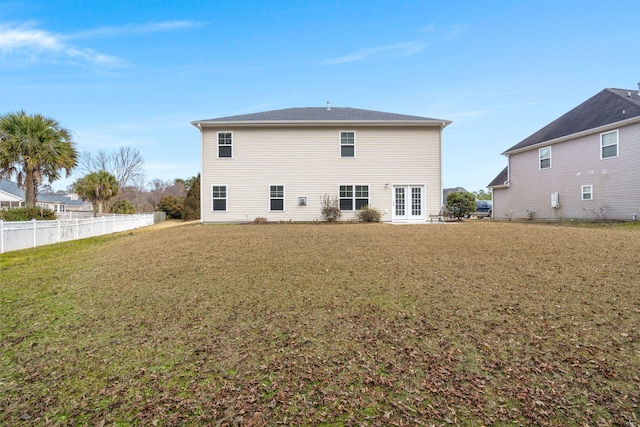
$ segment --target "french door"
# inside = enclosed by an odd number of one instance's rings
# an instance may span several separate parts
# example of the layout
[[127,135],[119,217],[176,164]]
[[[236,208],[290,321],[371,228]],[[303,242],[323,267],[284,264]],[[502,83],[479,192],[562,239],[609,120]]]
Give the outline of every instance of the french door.
[[392,221],[417,221],[425,219],[424,210],[424,186],[393,186],[393,212]]

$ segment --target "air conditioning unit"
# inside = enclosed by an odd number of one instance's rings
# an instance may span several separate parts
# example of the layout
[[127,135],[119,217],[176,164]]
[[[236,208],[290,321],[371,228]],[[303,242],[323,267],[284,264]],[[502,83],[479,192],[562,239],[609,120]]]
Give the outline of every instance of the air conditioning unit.
[[559,200],[559,196],[558,192],[555,192],[551,193],[551,207],[556,209],[560,207]]

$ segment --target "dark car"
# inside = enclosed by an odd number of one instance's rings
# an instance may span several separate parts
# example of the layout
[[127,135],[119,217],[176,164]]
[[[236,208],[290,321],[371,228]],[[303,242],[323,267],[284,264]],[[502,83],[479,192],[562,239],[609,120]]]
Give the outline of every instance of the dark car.
[[[479,219],[481,219],[485,217],[492,218],[492,200],[476,200],[476,211],[470,215],[475,216]],[[467,218],[470,216],[466,216]]]

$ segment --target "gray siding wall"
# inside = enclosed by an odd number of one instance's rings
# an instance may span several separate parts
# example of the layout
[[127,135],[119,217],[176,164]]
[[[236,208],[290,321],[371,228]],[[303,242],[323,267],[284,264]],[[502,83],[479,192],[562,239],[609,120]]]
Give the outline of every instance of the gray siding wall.
[[[527,210],[534,211],[534,219],[568,220],[573,219],[593,219],[598,215],[603,215],[609,219],[631,220],[635,212],[640,220],[640,124],[618,128],[619,134],[618,157],[600,159],[600,132],[572,140],[552,145],[551,168],[540,170],[538,148],[509,156],[510,188],[494,188],[494,219],[526,219]],[[581,190],[583,185],[593,185],[593,200],[581,200]],[[556,209],[551,207],[551,196],[552,192],[558,192],[560,207]]]
[[[338,127],[250,128],[204,128],[202,136],[201,222],[249,222],[258,217],[265,217],[270,221],[306,221],[321,220],[321,199],[324,194],[338,197],[339,185],[368,185],[370,205],[383,212],[382,221],[391,221],[393,184],[423,185],[426,190],[425,205],[425,221],[430,213],[437,213],[441,205],[441,129],[436,127],[355,127],[347,125]],[[217,158],[217,131],[233,132],[233,158]],[[269,185],[285,185],[285,211],[269,211]],[[340,158],[340,131],[355,131],[355,158]],[[212,185],[227,185],[227,212],[212,212]],[[354,219],[356,213],[344,211],[342,219]],[[298,206],[298,197],[307,197],[307,206]]]

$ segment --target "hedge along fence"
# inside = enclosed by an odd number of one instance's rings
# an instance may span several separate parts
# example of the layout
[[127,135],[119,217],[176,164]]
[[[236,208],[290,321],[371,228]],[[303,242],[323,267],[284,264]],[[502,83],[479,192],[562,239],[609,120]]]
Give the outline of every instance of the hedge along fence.
[[0,253],[45,245],[115,233],[151,225],[165,219],[156,214],[139,214],[137,215],[111,215],[94,218],[78,219],[70,221],[59,220],[23,221],[10,222],[0,221]]

